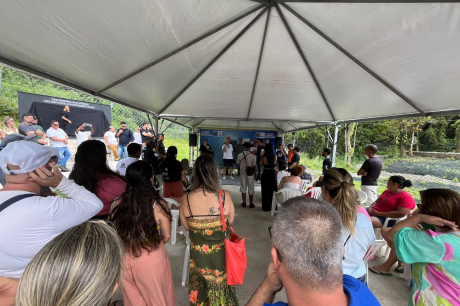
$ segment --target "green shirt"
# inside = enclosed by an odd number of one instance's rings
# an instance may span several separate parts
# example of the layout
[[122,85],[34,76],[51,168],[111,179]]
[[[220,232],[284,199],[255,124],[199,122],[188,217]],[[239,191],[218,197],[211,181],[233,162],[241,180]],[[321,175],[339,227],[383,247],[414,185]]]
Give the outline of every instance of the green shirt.
[[460,238],[456,232],[450,232],[446,233],[436,232],[430,229],[424,230],[419,230],[411,228],[402,228],[395,234],[395,248],[398,259],[402,261],[413,265],[412,271],[413,285],[410,299],[408,305],[413,305],[417,306],[428,305],[439,306],[460,305]]

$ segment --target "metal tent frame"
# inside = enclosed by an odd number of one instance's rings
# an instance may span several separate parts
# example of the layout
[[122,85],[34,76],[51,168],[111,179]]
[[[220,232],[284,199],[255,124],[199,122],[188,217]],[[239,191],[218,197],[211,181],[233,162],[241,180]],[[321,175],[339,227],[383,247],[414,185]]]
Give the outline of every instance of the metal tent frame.
[[[0,62],[15,68],[52,81],[104,99],[142,111],[154,117],[156,130],[158,132],[158,120],[163,119],[170,122],[167,128],[173,123],[192,129],[206,126],[206,120],[216,120],[237,121],[237,128],[243,122],[266,122],[272,125],[274,129],[282,131],[276,123],[284,123],[292,127],[292,129],[284,129],[283,132],[290,132],[323,126],[335,126],[335,139],[339,125],[354,122],[395,119],[411,117],[455,114],[460,113],[460,109],[455,109],[444,111],[425,111],[400,90],[362,62],[295,10],[289,3],[408,3],[412,4],[423,3],[460,3],[460,0],[431,1],[427,0],[392,0],[388,1],[378,0],[247,0],[261,4],[211,30],[170,52],[97,90],[82,86],[72,81],[34,66],[0,54]],[[337,120],[323,88],[301,47],[293,30],[281,9],[283,8],[319,35],[331,45],[360,67],[376,80],[399,97],[412,108],[413,112],[390,116],[371,117],[349,120]],[[270,21],[270,15],[272,8],[276,10],[287,32],[311,77],[330,115],[331,120],[284,120],[269,118],[251,118],[254,97],[259,78],[259,73],[263,57],[266,39]],[[262,37],[255,76],[247,111],[247,116],[240,118],[186,116],[167,112],[178,99],[237,42],[245,35],[258,20],[266,14],[265,24]],[[108,90],[155,66],[176,54],[181,52],[203,40],[217,33],[256,12],[256,16],[202,69],[171,99],[157,112],[151,111],[105,94]],[[307,127],[296,127],[294,123],[311,124]],[[334,141],[333,158],[336,153],[336,141]]]

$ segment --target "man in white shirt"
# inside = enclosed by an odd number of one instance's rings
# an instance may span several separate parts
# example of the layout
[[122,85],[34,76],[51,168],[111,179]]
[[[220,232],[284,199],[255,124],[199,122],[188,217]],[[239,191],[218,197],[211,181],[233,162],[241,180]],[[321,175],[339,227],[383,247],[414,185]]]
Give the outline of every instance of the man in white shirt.
[[71,151],[67,148],[68,142],[68,136],[63,130],[59,128],[59,122],[52,119],[51,127],[47,130],[46,134],[50,141],[50,146],[55,147],[59,152],[58,158],[58,163],[57,167],[64,172],[68,172],[71,170],[66,167],[66,162],[70,159],[71,155]]
[[233,165],[234,159],[233,161],[234,155],[233,144],[229,141],[231,141],[230,137],[226,137],[225,140],[226,140],[222,147],[223,157],[223,167],[224,165],[223,172],[223,178],[225,181],[226,177],[226,173],[227,167],[229,168],[230,178],[233,179]]
[[[40,145],[30,141],[22,140],[11,143],[0,152],[0,167],[5,173],[7,182],[0,192],[0,276],[16,278],[20,278],[29,262],[45,245],[62,232],[89,219],[100,211],[103,207],[102,202],[92,193],[63,176],[55,165],[58,152],[56,148]],[[59,196],[41,197],[39,193],[42,186],[49,186],[55,189],[66,197]]]
[[128,166],[136,161],[138,161],[141,155],[141,150],[142,148],[140,144],[134,143],[130,143],[127,147],[128,155],[129,156],[125,158],[120,160],[117,165],[117,171],[120,175],[124,177],[126,173],[126,170]]
[[113,153],[115,161],[119,161],[118,150],[117,145],[118,147],[118,139],[116,136],[115,128],[113,126],[109,126],[110,130],[108,131],[104,134],[104,138],[106,142],[107,146]]
[[[76,131],[75,133],[77,138],[78,146],[83,142],[87,140],[91,139],[91,136],[94,132],[94,128],[93,130],[92,124],[83,123]],[[86,126],[90,127],[91,131],[85,131]]]
[[140,128],[141,127],[137,127],[135,133],[133,133],[134,141],[135,142],[142,145],[142,140]]

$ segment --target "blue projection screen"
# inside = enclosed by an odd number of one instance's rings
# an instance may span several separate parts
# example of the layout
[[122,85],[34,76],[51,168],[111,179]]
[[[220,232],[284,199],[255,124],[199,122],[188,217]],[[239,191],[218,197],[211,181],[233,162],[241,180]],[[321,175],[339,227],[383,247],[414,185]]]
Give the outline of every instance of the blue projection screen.
[[[246,130],[210,130],[202,129],[200,135],[200,145],[203,144],[204,140],[208,138],[208,143],[214,151],[214,158],[219,167],[219,168],[223,168],[223,163],[222,146],[225,142],[225,137],[230,137],[235,149],[239,138],[243,138],[243,143],[247,141],[251,138],[254,140],[254,138],[260,138],[265,140],[267,138],[274,148],[275,143],[275,139],[278,135],[277,131],[254,130],[250,131]],[[236,161],[237,156],[235,156]]]

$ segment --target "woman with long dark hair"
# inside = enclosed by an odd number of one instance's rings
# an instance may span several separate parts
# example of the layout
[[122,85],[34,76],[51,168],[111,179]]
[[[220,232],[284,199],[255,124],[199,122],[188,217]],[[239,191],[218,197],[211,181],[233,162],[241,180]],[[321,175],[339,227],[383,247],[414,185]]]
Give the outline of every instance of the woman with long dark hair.
[[126,188],[126,184],[120,175],[110,169],[107,163],[107,153],[105,144],[98,140],[87,140],[79,145],[75,157],[75,163],[69,177],[77,184],[84,187],[96,195],[104,204],[103,209],[92,219],[107,219],[113,200],[121,195]]
[[263,164],[263,172],[261,178],[262,200],[262,210],[266,211],[270,211],[273,197],[273,192],[278,190],[277,180],[277,176],[275,166],[277,163],[277,158],[274,153],[273,146],[269,143],[264,146],[264,155],[261,159],[261,163]]
[[153,187],[154,172],[150,163],[143,161],[137,161],[128,166],[125,178],[127,185],[126,190],[120,198],[116,200],[109,219],[115,224],[118,234],[124,243],[127,254],[124,261],[125,269],[123,276],[123,296],[125,305],[129,306],[158,305],[175,305],[174,288],[171,267],[164,243],[168,241],[171,235],[171,215],[165,202]]
[[185,229],[189,231],[191,241],[190,248],[189,297],[190,305],[238,305],[235,287],[227,285],[227,278],[225,258],[225,237],[229,235],[229,231],[224,232],[221,215],[220,200],[222,200],[224,218],[226,223],[232,225],[234,218],[234,207],[230,193],[219,189],[219,178],[218,167],[212,156],[205,154],[198,157],[194,165],[194,178],[192,182],[192,191],[185,196],[180,207],[180,216],[181,222]]
[[177,153],[177,149],[174,145],[167,148],[166,158],[158,165],[160,175],[162,173],[163,187],[163,197],[168,198],[172,198],[180,203],[184,194],[182,182],[187,180],[184,174],[181,162],[176,159]]

